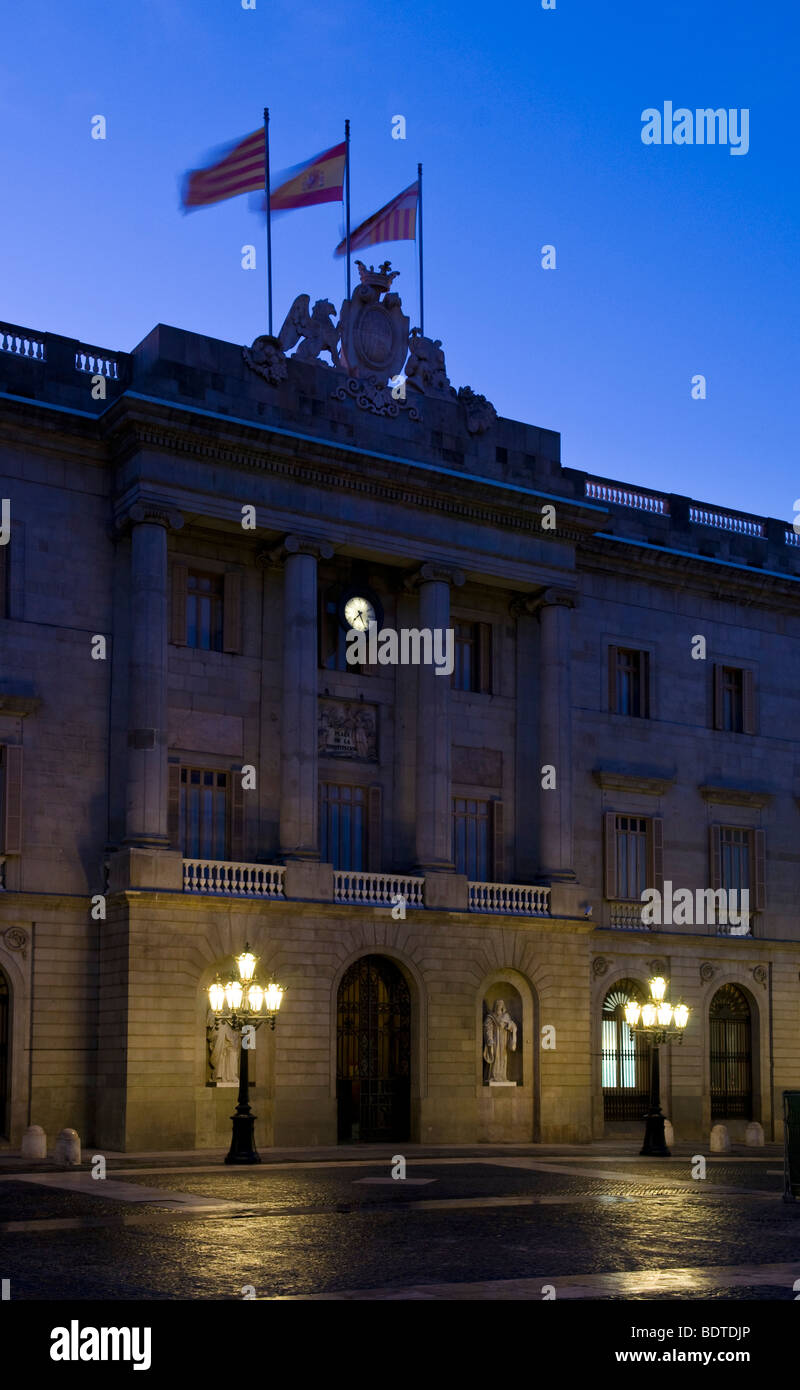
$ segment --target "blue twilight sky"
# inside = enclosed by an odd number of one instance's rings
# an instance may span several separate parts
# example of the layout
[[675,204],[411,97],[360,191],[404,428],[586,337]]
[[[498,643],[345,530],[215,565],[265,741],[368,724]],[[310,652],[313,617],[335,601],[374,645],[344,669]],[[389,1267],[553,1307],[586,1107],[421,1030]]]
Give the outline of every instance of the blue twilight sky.
[[[787,519],[800,492],[798,433],[798,15],[795,0],[656,0],[561,0],[545,11],[540,0],[494,5],[477,0],[405,0],[398,4],[304,0],[189,0],[36,1],[5,6],[0,21],[1,320],[129,350],[159,321],[243,344],[265,330],[264,226],[243,197],[183,217],[178,208],[179,178],[213,149],[255,129],[269,104],[273,169],[295,164],[340,139],[345,116],[352,122],[352,208],[354,225],[414,179],[418,159],[425,165],[425,331],[443,340],[450,379],[487,395],[502,414],[562,431],[563,461],[570,467]],[[273,235],[276,328],[299,291],[341,302],[345,271],[331,255],[341,229],[341,206],[330,204],[277,218]],[[749,108],[750,152],[695,145],[643,145],[641,112],[668,101],[687,107]],[[374,248],[403,272],[396,286],[416,323],[418,288],[413,244]],[[108,120],[106,142],[90,139],[90,119],[100,113]],[[256,243],[258,269],[241,269],[241,246]],[[541,269],[542,245],[556,245],[557,270]],[[707,400],[691,400],[691,378],[706,375]],[[391,117],[406,116],[407,140],[391,139]]]

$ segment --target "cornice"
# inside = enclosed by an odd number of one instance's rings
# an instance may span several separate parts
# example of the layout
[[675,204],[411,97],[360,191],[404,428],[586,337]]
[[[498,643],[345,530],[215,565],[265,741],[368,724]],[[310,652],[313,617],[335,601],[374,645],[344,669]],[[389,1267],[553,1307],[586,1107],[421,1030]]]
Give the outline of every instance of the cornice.
[[697,788],[704,800],[710,803],[716,803],[751,807],[761,809],[767,807],[771,802],[773,798],[772,794],[760,789],[702,784]]
[[576,568],[578,572],[602,574],[618,577],[624,573],[675,590],[678,575],[684,576],[685,585],[711,598],[733,601],[795,613],[800,609],[800,576],[782,576],[747,567],[741,562],[715,562],[714,558],[692,553],[682,553],[653,547],[653,542],[595,534],[581,539],[576,550]]
[[676,782],[677,772],[658,773],[641,770],[624,771],[616,768],[599,766],[592,771],[592,777],[601,789],[658,796],[664,795]]

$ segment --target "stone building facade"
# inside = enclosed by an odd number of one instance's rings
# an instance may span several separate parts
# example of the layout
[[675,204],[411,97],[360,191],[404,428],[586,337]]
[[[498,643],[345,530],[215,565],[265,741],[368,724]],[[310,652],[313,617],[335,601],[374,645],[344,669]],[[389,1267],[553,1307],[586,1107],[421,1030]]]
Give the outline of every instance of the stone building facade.
[[[639,1121],[647,1063],[622,1022],[622,1006],[660,972],[692,1011],[684,1040],[662,1058],[662,1100],[679,1139],[701,1140],[718,1118],[739,1134],[751,1118],[780,1138],[781,1089],[800,1085],[800,935],[797,916],[800,771],[795,733],[800,717],[800,547],[787,524],[590,477],[560,464],[558,434],[497,416],[482,396],[450,388],[440,344],[413,334],[404,390],[380,370],[381,323],[374,319],[346,363],[321,361],[312,331],[291,359],[272,338],[249,349],[160,325],[130,354],[113,354],[55,335],[0,324],[0,497],[7,499],[0,550],[0,1028],[3,1144],[17,1147],[25,1125],[74,1126],[90,1145],[111,1150],[202,1148],[227,1144],[234,1091],[211,1055],[206,988],[247,942],[287,991],[275,1031],[260,1031],[250,1075],[260,1145],[318,1144],[379,1138],[429,1142],[585,1142]],[[349,603],[386,631],[452,630],[454,668],[346,660]],[[674,913],[644,924],[642,890],[748,889],[752,914],[743,928]]]

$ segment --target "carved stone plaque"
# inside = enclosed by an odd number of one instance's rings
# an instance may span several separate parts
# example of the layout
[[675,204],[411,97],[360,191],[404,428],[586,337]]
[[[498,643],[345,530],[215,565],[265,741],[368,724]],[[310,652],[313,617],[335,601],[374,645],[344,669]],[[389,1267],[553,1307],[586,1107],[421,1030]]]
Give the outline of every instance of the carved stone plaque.
[[318,752],[321,756],[345,758],[363,761],[377,761],[378,755],[377,740],[377,706],[357,701],[347,701],[329,698],[320,698],[318,706]]

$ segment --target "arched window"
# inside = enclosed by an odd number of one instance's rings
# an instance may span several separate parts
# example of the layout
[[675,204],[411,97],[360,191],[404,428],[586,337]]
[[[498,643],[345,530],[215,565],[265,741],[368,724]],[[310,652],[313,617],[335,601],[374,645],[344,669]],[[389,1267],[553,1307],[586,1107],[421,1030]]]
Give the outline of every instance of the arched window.
[[749,1003],[743,991],[734,984],[725,984],[714,994],[710,1007],[711,1119],[731,1117],[752,1118],[752,1076],[751,1015]]
[[649,1060],[646,1042],[641,1036],[631,1034],[624,1016],[625,1005],[632,999],[640,1003],[646,1002],[640,986],[634,980],[624,979],[615,984],[605,997],[602,1015],[602,1081],[605,1120],[641,1119],[647,1109],[649,1097]]
[[2,970],[0,970],[0,1137],[9,1138],[10,1106],[9,1042],[10,1020],[10,992],[7,979]]

